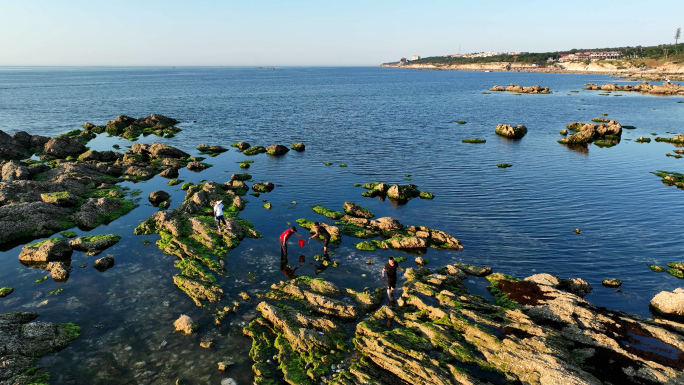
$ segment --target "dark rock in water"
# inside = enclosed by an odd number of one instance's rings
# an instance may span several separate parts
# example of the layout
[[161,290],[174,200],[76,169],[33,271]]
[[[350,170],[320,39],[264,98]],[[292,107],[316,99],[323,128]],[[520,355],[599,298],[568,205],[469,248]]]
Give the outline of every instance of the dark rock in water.
[[257,192],[263,193],[272,191],[275,187],[273,183],[269,182],[265,182],[261,183],[255,183],[252,185],[252,189]]
[[162,202],[167,200],[170,198],[170,194],[162,190],[158,190],[153,192],[149,195],[148,199],[152,205],[157,206]]
[[86,147],[82,143],[75,139],[64,136],[61,136],[50,139],[44,146],[44,153],[58,158],[65,158],[69,156],[76,156],[86,151]]
[[108,255],[108,256],[103,257],[98,259],[93,263],[93,267],[101,271],[104,271],[114,266],[114,259],[113,257]]
[[277,156],[286,154],[289,150],[286,146],[280,145],[273,145],[266,148],[266,153],[270,155],[275,155]]
[[179,168],[175,167],[168,167],[162,171],[159,175],[162,177],[170,179],[179,177],[179,171],[178,173]]
[[505,124],[498,124],[495,130],[495,133],[501,136],[514,139],[518,139],[524,137],[527,132],[527,128],[525,126],[519,125],[515,127]]
[[21,145],[21,147],[28,149],[28,148],[32,147],[31,141],[32,137],[30,134],[24,131],[18,131],[13,134],[12,137],[15,140]]
[[420,195],[420,191],[416,187],[416,186],[411,184],[409,185],[396,185],[391,186],[387,191],[387,196],[392,199],[400,201],[407,201]]
[[121,115],[116,117],[113,121],[108,121],[106,125],[107,129],[109,129],[108,132],[112,129],[122,129],[128,126],[129,126],[135,122],[135,119],[131,117],[123,115]]
[[23,262],[49,262],[69,259],[72,255],[73,251],[68,241],[62,238],[53,238],[47,240],[25,245],[22,250],[19,256],[19,260]]
[[202,153],[207,154],[211,156],[215,156],[221,153],[228,151],[229,150],[221,146],[215,145],[212,146],[204,144],[200,144],[196,149]]
[[45,382],[46,373],[43,369],[34,368],[36,359],[46,354],[64,349],[72,341],[79,336],[80,328],[72,324],[56,324],[38,321],[33,321],[40,315],[37,313],[17,312],[0,315],[0,355],[2,359],[2,365],[0,365],[0,384],[36,384]]
[[0,159],[13,159],[17,160],[25,157],[27,148],[23,146],[20,142],[16,140],[6,133],[0,129]]
[[343,208],[345,212],[349,215],[359,218],[363,218],[368,219],[373,218],[375,215],[371,211],[360,206],[352,202],[345,202]]
[[70,241],[70,245],[74,250],[86,252],[86,255],[93,256],[98,254],[119,242],[122,236],[115,234],[107,234],[105,235],[97,235],[80,237]]
[[616,279],[612,278],[614,279],[605,279],[602,281],[602,285],[608,287],[617,287],[621,286],[622,282],[618,279]]
[[192,161],[194,162],[190,162],[187,166],[187,169],[194,172],[199,172],[209,167],[209,165],[196,161]]
[[74,269],[67,263],[59,261],[55,262],[51,262],[46,266],[46,270],[50,273],[53,279],[58,282],[65,282],[68,280],[70,272]]
[[590,293],[593,289],[590,284],[581,278],[563,279],[557,277],[549,274],[538,274],[525,278],[525,281],[529,281],[541,285],[550,286],[557,289],[566,291],[581,297],[583,297]]
[[247,173],[243,173],[239,174],[232,174],[231,177],[231,181],[236,181],[234,180],[240,181],[244,181],[249,180],[253,177],[249,174]]
[[300,152],[305,151],[306,146],[302,143],[301,142],[293,144],[290,147],[290,149]]
[[[58,231],[65,230],[61,220],[68,217],[71,212],[70,209],[43,202],[33,202],[24,204],[12,204],[0,206],[0,243],[4,243],[22,236],[30,235],[38,237],[48,236]],[[16,222],[17,217],[25,218],[22,221]]]

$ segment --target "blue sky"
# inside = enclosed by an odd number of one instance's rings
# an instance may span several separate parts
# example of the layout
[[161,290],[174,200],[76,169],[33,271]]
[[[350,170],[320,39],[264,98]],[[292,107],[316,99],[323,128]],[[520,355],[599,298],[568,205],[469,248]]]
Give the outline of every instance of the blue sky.
[[431,56],[459,53],[484,51],[519,51],[540,52],[581,48],[672,43],[676,28],[684,25],[684,1],[660,1],[653,3],[630,1],[502,1],[378,0],[271,1],[267,0],[235,1],[199,0],[135,1],[63,0],[58,1],[0,0],[0,65],[107,65],[154,66],[158,65],[259,66],[307,65],[324,66],[375,65],[412,55]]

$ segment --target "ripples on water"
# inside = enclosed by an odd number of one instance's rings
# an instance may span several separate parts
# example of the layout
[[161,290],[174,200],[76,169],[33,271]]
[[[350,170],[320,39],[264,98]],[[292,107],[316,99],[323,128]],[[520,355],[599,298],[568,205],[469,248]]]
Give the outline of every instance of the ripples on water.
[[[340,211],[345,200],[355,201],[380,216],[392,216],[404,223],[442,229],[456,236],[466,248],[459,252],[427,251],[431,266],[460,262],[486,265],[521,278],[539,272],[587,279],[595,289],[586,299],[600,305],[648,316],[648,302],[655,293],[680,286],[680,281],[668,275],[652,273],[646,264],[662,264],[682,258],[683,191],[663,185],[651,170],[681,171],[684,161],[664,156],[675,148],[665,143],[638,144],[632,141],[640,136],[682,131],[682,99],[624,93],[619,97],[581,90],[583,83],[616,81],[600,75],[577,75],[420,71],[372,68],[284,68],[273,71],[247,68],[33,69],[0,69],[0,129],[10,133],[17,131],[53,136],[81,126],[86,120],[100,125],[120,114],[138,117],[158,112],[181,120],[184,131],[174,138],[161,141],[193,153],[198,143],[228,145],[241,139],[257,145],[306,143],[307,151],[278,158],[258,155],[249,171],[256,181],[272,181],[278,186],[273,192],[251,200],[242,216],[254,222],[265,238],[245,241],[228,256],[228,277],[221,278],[230,303],[239,291],[255,292],[285,278],[280,271],[277,238],[282,229],[300,217],[322,220],[310,207],[320,204]],[[217,382],[221,378],[214,365],[219,359],[234,358],[237,365],[227,374],[247,384],[251,377],[249,362],[239,360],[249,350],[249,340],[241,338],[239,324],[251,316],[250,304],[215,330],[207,316],[172,285],[173,257],[163,255],[154,245],[142,246],[142,238],[131,235],[134,227],[156,210],[147,203],[146,195],[159,188],[172,192],[172,207],[181,202],[185,193],[160,178],[130,186],[142,190],[139,209],[107,226],[96,229],[91,234],[117,232],[126,238],[107,252],[116,256],[117,266],[102,274],[90,268],[76,270],[67,284],[32,282],[45,272],[21,266],[16,259],[21,247],[6,250],[0,257],[0,282],[18,290],[0,303],[0,311],[37,310],[45,321],[74,322],[84,326],[83,336],[59,355],[45,358],[43,364],[63,383],[80,383],[79,369],[96,376],[98,364],[112,364],[112,376],[97,381],[110,384],[116,377],[133,378],[135,362],[146,361],[145,370],[155,371],[160,384],[166,375]],[[576,151],[556,143],[559,131],[572,121],[588,121],[603,114],[637,130],[625,130],[620,144],[612,148]],[[358,252],[349,238],[334,250],[343,267],[326,269],[319,275],[341,284],[359,288],[381,284],[378,267],[391,251]],[[405,174],[412,174],[410,182],[437,195],[433,201],[416,200],[396,207],[388,202],[359,196],[363,190],[351,184],[377,181],[406,184]],[[239,170],[236,161],[246,158],[233,150],[207,161],[215,166],[197,175],[183,169],[180,179],[196,182],[200,179],[223,181]],[[221,341],[211,352],[198,347],[198,337],[178,337],[169,325],[182,311],[202,320],[201,336],[212,336]],[[553,95],[482,94],[488,87],[511,84],[550,86]],[[530,132],[520,141],[509,141],[493,134],[497,123],[524,124]],[[292,264],[301,251],[308,258],[296,274],[315,275],[312,256],[321,252],[319,243],[300,248],[291,245]],[[131,145],[126,139],[99,137],[89,145],[95,149],[109,149],[112,144]],[[621,278],[625,295],[600,286],[602,278]],[[486,144],[463,144],[462,138],[486,138]],[[73,265],[94,260],[75,252]],[[62,286],[66,290],[53,298],[46,292]],[[261,208],[263,198],[274,204],[271,211]],[[513,163],[510,169],[497,169],[496,163]],[[255,272],[260,278],[250,283],[247,272]],[[569,231],[581,227],[580,236]],[[150,136],[140,142],[160,140]]]

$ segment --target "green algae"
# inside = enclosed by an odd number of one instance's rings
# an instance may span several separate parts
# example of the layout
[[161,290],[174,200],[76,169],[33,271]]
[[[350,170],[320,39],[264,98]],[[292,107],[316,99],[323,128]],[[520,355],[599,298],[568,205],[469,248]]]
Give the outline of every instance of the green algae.
[[496,167],[503,168],[508,168],[513,166],[510,164],[504,163],[500,163],[496,165],[498,166]]
[[334,163],[329,162],[325,162],[324,163],[326,166],[330,166]]
[[347,165],[343,163],[339,163],[341,164],[338,166],[343,167],[347,167]]
[[338,219],[342,218],[345,214],[341,212],[325,208],[322,206],[315,206],[314,208],[313,206],[313,211],[317,213],[325,216],[332,219]]
[[666,270],[665,268],[657,265],[648,265],[649,267],[652,271],[660,273],[661,272],[665,272]]
[[463,143],[469,143],[474,144],[485,143],[486,141],[485,139],[475,138],[471,138],[467,139],[463,139],[462,142]]
[[461,124],[466,124],[467,122],[462,120],[458,120],[457,122],[456,120],[456,123]]
[[77,233],[76,233],[72,231],[64,231],[66,232],[62,232],[59,234],[66,238],[73,238],[77,237]]
[[376,250],[376,248],[373,242],[369,241],[365,241],[355,244],[355,246],[358,250],[367,251],[372,251]]
[[58,288],[60,289],[53,290],[49,292],[49,295],[55,295],[60,293],[64,291],[64,288]]
[[178,179],[171,179],[166,185],[173,186],[180,184],[184,182],[184,180]]
[[110,241],[119,242],[121,238],[121,236],[116,234],[108,234],[104,235],[101,235],[85,236],[81,238],[83,243],[87,243],[101,241]]
[[190,182],[185,182],[187,183],[183,183],[181,187],[181,190],[188,190],[190,187],[194,186],[194,183]]
[[270,210],[272,208],[272,204],[271,203],[267,203],[263,205],[263,207]]
[[428,199],[430,200],[435,198],[434,194],[425,191],[421,191],[419,195],[419,198],[424,199]]
[[375,231],[358,226],[354,225],[355,224],[343,222],[343,226],[341,230],[342,234],[352,237],[364,239],[371,238],[378,236],[379,235]]
[[671,268],[672,269],[667,269],[666,272],[677,278],[682,279],[684,279],[684,271],[683,271],[679,269]]
[[601,140],[596,140],[592,143],[595,145],[599,147],[612,147],[616,145],[617,144],[611,141]]
[[678,269],[684,271],[684,262],[669,262],[671,263],[667,263],[667,266],[671,268]]
[[39,278],[34,281],[36,283],[40,283],[46,281],[48,278],[48,276],[44,276],[44,277]]
[[266,148],[262,146],[253,146],[244,150],[242,154],[250,156],[257,155],[262,153],[266,153]]
[[648,138],[641,137],[637,139],[636,138],[635,142],[640,143],[650,143],[652,139]]
[[0,297],[5,297],[11,294],[14,290],[14,288],[8,287],[1,287],[0,290]]

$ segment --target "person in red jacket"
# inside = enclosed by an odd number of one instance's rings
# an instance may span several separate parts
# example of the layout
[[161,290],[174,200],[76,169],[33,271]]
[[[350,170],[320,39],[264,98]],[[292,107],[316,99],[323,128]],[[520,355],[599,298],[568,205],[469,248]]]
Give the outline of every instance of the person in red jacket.
[[296,228],[297,227],[293,226],[283,232],[280,236],[280,241],[281,255],[287,255],[287,241],[293,234],[301,238],[302,237],[298,234],[297,233]]

